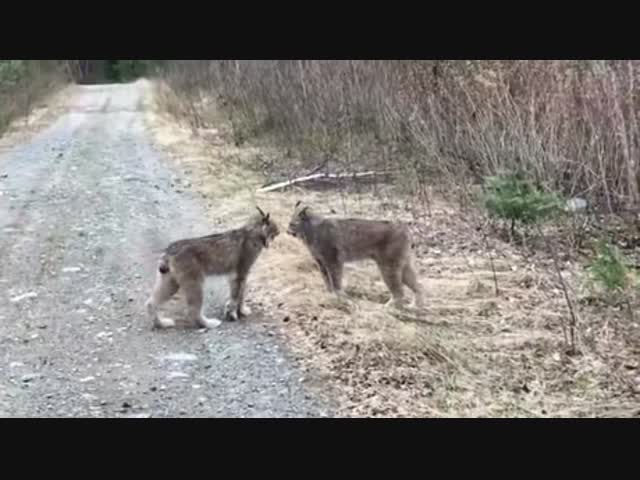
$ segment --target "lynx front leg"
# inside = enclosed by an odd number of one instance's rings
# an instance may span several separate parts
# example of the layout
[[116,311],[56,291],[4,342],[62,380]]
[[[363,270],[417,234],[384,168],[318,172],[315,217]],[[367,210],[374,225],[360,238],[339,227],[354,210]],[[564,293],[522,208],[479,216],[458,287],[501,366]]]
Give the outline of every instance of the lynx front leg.
[[251,315],[252,311],[244,302],[247,285],[247,279],[245,278],[242,282],[239,289],[238,299],[237,306],[237,313],[238,317],[246,317]]
[[243,304],[247,275],[236,275],[230,277],[230,298],[225,308],[225,317],[230,321],[237,321],[239,317],[243,315],[242,312],[248,310],[243,308]]
[[238,309],[238,315],[242,317],[246,317],[251,315],[252,314],[252,310],[244,303],[244,298],[246,290],[246,280],[241,290],[241,292]]
[[327,268],[327,272],[333,287],[333,291],[340,297],[344,297],[343,286],[343,275],[344,267],[343,263],[339,262],[335,262]]
[[322,278],[324,283],[326,287],[329,292],[335,291],[333,281],[330,274],[323,261],[316,257],[315,260],[321,273]]

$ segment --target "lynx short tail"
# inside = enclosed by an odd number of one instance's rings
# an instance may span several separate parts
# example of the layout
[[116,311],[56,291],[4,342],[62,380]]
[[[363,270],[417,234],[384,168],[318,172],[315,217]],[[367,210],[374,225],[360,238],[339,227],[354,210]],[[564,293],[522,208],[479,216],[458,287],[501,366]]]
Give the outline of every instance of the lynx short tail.
[[158,269],[161,274],[165,274],[169,273],[170,269],[169,267],[168,260],[164,255],[160,260],[158,265]]

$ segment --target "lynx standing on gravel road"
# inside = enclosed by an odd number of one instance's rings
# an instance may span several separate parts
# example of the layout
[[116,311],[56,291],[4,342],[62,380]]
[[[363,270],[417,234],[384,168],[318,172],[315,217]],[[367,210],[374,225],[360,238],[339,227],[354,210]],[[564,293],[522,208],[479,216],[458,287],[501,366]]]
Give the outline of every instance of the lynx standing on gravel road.
[[340,295],[342,294],[343,263],[368,259],[375,261],[387,286],[391,292],[393,304],[397,307],[403,307],[403,284],[409,287],[416,295],[416,307],[423,308],[422,288],[416,277],[411,260],[411,247],[409,233],[406,226],[395,222],[349,218],[343,219],[324,218],[312,212],[310,208],[297,202],[288,230],[289,234],[300,238],[305,244],[318,265],[327,289]]
[[230,298],[225,308],[225,316],[230,320],[236,320],[241,316],[250,315],[250,310],[243,305],[247,279],[251,268],[263,249],[267,247],[279,233],[278,225],[258,207],[259,213],[241,228],[202,237],[181,240],[171,243],[165,250],[158,264],[155,285],[145,307],[156,328],[166,328],[175,326],[175,320],[158,317],[158,308],[172,297],[181,288],[186,300],[189,320],[204,328],[213,328],[221,324],[220,320],[206,318],[203,314],[203,287],[206,277],[218,275],[228,275],[230,284]]

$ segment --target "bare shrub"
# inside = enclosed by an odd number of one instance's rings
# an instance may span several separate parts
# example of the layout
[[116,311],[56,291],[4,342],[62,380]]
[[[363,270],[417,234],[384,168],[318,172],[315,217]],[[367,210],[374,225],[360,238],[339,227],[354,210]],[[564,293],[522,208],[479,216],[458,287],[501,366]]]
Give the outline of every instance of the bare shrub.
[[[445,179],[455,184],[468,179],[476,180],[503,170],[518,170],[568,196],[581,195],[610,210],[636,205],[640,199],[638,183],[637,85],[638,61],[477,61],[281,60],[273,61],[203,60],[170,62],[163,75],[182,101],[181,114],[200,126],[208,108],[202,97],[216,98],[230,117],[238,143],[268,135],[288,153],[277,167],[288,171],[293,167],[303,170],[326,164],[339,171],[386,166],[410,174],[409,192],[417,196],[425,184]],[[290,157],[300,159],[292,165]]]
[[22,116],[28,122],[30,114],[38,101],[55,88],[70,79],[70,65],[64,60],[0,60],[0,135],[13,119]]

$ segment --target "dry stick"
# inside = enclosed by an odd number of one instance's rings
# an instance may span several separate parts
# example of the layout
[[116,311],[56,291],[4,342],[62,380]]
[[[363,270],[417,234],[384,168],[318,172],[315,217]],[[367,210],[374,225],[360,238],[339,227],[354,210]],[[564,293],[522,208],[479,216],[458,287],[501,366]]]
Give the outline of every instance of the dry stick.
[[486,232],[484,226],[480,226],[481,229],[485,246],[489,255],[490,263],[492,271],[494,281],[495,289],[495,294],[497,298],[499,295],[499,291],[498,280],[494,262],[492,250],[490,249]]
[[[484,226],[481,220],[478,220],[478,224],[477,227],[481,230],[483,238],[484,245],[488,253],[494,282],[495,292],[496,297],[498,297],[500,292],[499,289],[497,274],[495,269],[495,265],[492,250],[489,245],[488,237],[485,229],[486,223]],[[468,184],[465,182],[463,185],[464,193],[468,202],[472,197],[472,193],[470,192]]]
[[429,217],[432,217],[432,207],[431,196],[427,188],[422,181],[419,181],[419,186],[420,196],[422,201],[423,207],[426,205],[427,212]]
[[302,60],[298,60],[298,64],[300,77],[300,80],[303,92],[303,96],[306,103],[307,100],[307,91],[305,78],[305,74],[302,62],[304,62]]
[[548,250],[551,254],[556,272],[561,284],[562,289],[571,315],[571,323],[569,324],[570,344],[567,338],[567,333],[564,319],[561,315],[561,322],[565,343],[570,345],[572,351],[575,351],[575,330],[577,323],[577,318],[568,291],[567,286],[562,276],[557,257],[554,251],[551,247],[547,238],[543,233],[539,224],[535,224],[539,234],[543,239]]
[[632,306],[631,303],[631,302],[627,297],[626,301],[629,317],[629,318],[632,323],[636,320],[635,319]]

